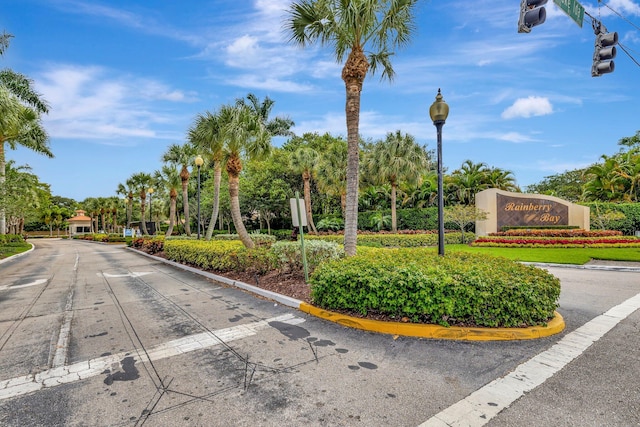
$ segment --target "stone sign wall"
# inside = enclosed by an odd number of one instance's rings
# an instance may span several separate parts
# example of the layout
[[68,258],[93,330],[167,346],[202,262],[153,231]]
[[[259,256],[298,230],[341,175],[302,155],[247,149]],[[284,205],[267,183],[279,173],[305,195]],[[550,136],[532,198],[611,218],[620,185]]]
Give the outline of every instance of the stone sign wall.
[[589,207],[582,206],[551,196],[536,194],[513,193],[495,189],[488,189],[476,194],[476,207],[487,213],[487,219],[476,223],[476,234],[480,236],[499,231],[505,226],[529,226],[533,227],[548,226],[576,226],[582,229],[589,230]]

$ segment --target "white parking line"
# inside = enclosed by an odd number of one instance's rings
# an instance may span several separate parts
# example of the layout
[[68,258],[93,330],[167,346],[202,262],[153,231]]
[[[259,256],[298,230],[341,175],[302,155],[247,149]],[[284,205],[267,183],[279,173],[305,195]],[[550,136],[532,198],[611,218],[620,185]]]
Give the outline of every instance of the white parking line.
[[0,381],[0,400],[14,397],[34,392],[42,389],[85,379],[102,374],[106,369],[110,369],[114,363],[119,365],[124,357],[135,354],[141,362],[154,361],[210,347],[254,335],[259,331],[268,327],[270,322],[278,321],[294,325],[304,322],[304,319],[296,317],[290,313],[280,316],[255,322],[209,332],[192,335],[155,346],[149,349],[146,354],[140,351],[124,352],[76,363],[71,365],[56,367],[42,372]]
[[640,295],[639,293],[568,334],[552,347],[520,365],[511,373],[495,380],[476,391],[464,399],[447,408],[420,425],[420,427],[449,427],[458,426],[477,427],[485,425],[500,412],[526,393],[536,388],[581,354],[624,319],[640,308]]

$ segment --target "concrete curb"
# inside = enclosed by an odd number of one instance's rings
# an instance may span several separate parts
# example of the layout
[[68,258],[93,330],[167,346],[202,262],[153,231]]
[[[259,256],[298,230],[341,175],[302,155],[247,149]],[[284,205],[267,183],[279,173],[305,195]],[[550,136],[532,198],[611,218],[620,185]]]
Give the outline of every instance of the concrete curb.
[[471,327],[445,327],[437,325],[433,325],[378,321],[353,317],[321,309],[302,301],[269,291],[238,281],[204,271],[143,252],[133,248],[126,247],[131,251],[147,257],[228,285],[237,287],[275,301],[283,305],[294,308],[313,316],[337,323],[343,326],[379,333],[424,338],[455,340],[481,341],[527,340],[547,337],[559,333],[565,328],[565,323],[561,315],[557,312],[547,326],[535,326],[527,328],[493,328]]

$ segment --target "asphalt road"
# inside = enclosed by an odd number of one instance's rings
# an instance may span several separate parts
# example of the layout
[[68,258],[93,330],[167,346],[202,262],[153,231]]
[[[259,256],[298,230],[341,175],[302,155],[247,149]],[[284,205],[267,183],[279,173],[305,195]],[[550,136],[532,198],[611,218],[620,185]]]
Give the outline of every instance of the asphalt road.
[[[429,425],[553,426],[640,426],[640,313],[635,309],[640,291],[640,272],[548,268],[563,282],[559,310],[568,326],[563,333],[544,339],[514,342],[464,342],[395,337],[349,329],[164,264],[115,246],[63,240],[37,240],[35,251],[0,265],[0,426],[408,426]],[[467,423],[465,417],[445,419],[479,395],[489,392],[496,394],[494,414]],[[562,363],[549,361],[556,369],[535,385],[536,370],[524,371],[537,357],[546,356],[569,343],[573,355]],[[499,399],[512,376],[530,376],[531,387],[513,399]],[[598,329],[597,320],[604,320],[611,327]],[[600,336],[590,335],[595,323]]]

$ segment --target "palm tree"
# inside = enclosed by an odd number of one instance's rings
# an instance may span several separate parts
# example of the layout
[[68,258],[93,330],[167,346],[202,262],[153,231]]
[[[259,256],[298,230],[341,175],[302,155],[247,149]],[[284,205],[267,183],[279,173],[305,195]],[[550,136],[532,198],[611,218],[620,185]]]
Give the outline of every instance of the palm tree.
[[295,134],[290,130],[295,124],[291,119],[284,117],[276,117],[273,119],[269,119],[275,101],[267,96],[261,103],[259,99],[254,93],[249,93],[246,97],[247,102],[243,99],[239,99],[237,100],[240,104],[248,106],[252,112],[262,123],[271,136],[294,136]]
[[148,190],[152,184],[153,179],[151,175],[143,172],[139,172],[132,175],[130,179],[133,185],[133,187],[137,189],[140,200],[140,204],[141,214],[140,223],[142,230],[143,234],[147,235],[149,234],[146,225],[145,215],[146,199],[146,195]]
[[220,115],[223,120],[220,124],[223,143],[222,151],[229,182],[229,190],[232,220],[240,239],[247,248],[251,248],[255,246],[243,224],[239,201],[239,178],[242,167],[242,155],[249,160],[261,158],[269,153],[271,135],[266,129],[263,123],[247,106],[237,102],[235,106],[224,106]]
[[517,186],[515,177],[512,171],[502,169],[496,167],[492,167],[487,171],[486,178],[488,188],[494,188],[506,191],[519,192],[520,188]]
[[585,177],[588,179],[583,188],[583,200],[590,201],[601,201],[612,202],[629,201],[629,196],[626,191],[627,181],[624,177],[620,175],[620,164],[618,160],[615,156],[610,157],[603,154],[603,162],[595,164],[585,170]]
[[427,159],[424,149],[415,142],[415,138],[407,134],[403,135],[399,130],[394,133],[388,133],[385,140],[375,144],[365,162],[365,168],[372,179],[379,184],[389,183],[391,187],[391,228],[393,232],[397,231],[396,199],[398,185],[402,182],[417,182],[428,165]]
[[[418,0],[363,0],[355,1],[333,0],[301,0],[291,5],[285,27],[290,36],[291,42],[302,47],[318,42],[331,47],[337,61],[343,63],[342,76],[346,90],[346,119],[348,148],[345,235],[345,252],[349,257],[356,254],[358,204],[359,168],[359,124],[360,100],[364,79],[369,71],[373,74],[378,68],[382,68],[382,77],[392,80],[394,73],[390,59],[395,49],[408,44],[414,28],[413,9]],[[364,53],[368,49],[375,50]]]
[[126,214],[127,218],[127,223],[126,227],[129,228],[130,226],[133,210],[133,202],[135,187],[134,182],[131,177],[125,181],[125,184],[120,183],[117,188],[116,193],[124,196],[127,210]]
[[466,205],[475,205],[475,194],[480,191],[484,190],[488,188],[487,179],[489,168],[484,162],[474,163],[470,160],[465,160],[460,168],[454,171],[450,177],[450,189],[458,203]]
[[293,152],[290,158],[290,167],[297,173],[302,174],[305,206],[307,221],[311,230],[317,232],[315,225],[313,221],[311,203],[311,191],[310,180],[315,174],[319,160],[319,155],[317,151],[307,147],[302,147]]
[[[24,105],[0,83],[0,193],[4,194],[4,190],[6,178],[5,143],[7,143],[10,149],[15,149],[18,144],[50,157],[53,157],[48,145],[48,136],[41,123],[40,114],[34,109]],[[6,234],[6,221],[4,205],[0,207],[0,234]]]
[[156,171],[156,181],[165,188],[169,190],[170,203],[169,224],[166,234],[166,236],[172,235],[175,224],[178,189],[181,185],[181,179],[180,174],[175,166],[170,166],[164,165],[160,171]]
[[205,151],[207,156],[212,162],[214,171],[214,184],[213,207],[210,221],[206,233],[205,238],[207,241],[211,239],[217,218],[218,218],[220,201],[220,188],[222,173],[223,152],[222,151],[224,134],[221,129],[221,124],[228,120],[220,115],[226,114],[230,114],[230,110],[224,108],[215,114],[208,112],[197,115],[193,125],[188,129],[188,136],[189,140],[197,149]]
[[188,166],[192,164],[196,154],[196,148],[191,144],[185,144],[181,145],[177,144],[173,144],[168,147],[162,158],[163,161],[177,166],[181,166],[181,170],[180,174],[182,186],[183,207],[185,223],[185,233],[189,236],[191,235],[190,224],[188,186],[190,175],[188,168]]

